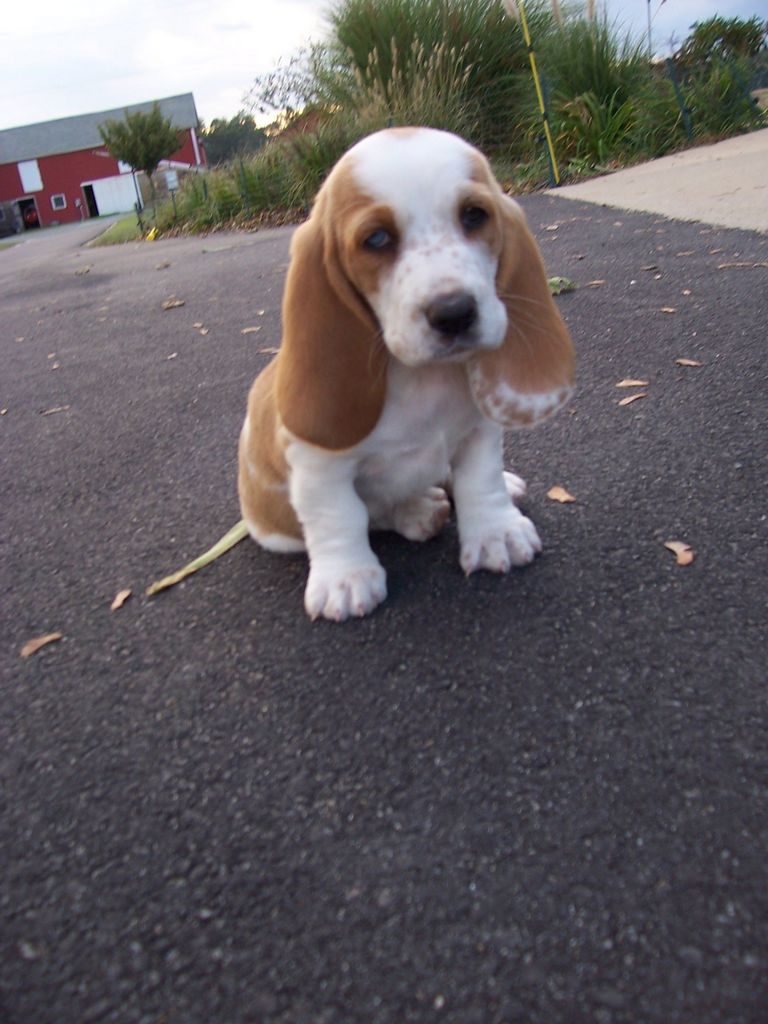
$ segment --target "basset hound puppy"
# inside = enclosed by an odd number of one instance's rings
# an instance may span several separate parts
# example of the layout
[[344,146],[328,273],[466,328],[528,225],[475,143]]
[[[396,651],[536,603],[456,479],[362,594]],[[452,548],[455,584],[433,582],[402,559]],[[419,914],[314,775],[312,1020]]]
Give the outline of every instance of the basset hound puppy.
[[320,190],[308,220],[294,232],[283,306],[283,337],[280,351],[252,385],[239,445],[239,493],[243,517],[253,539],[272,552],[308,552],[310,566],[304,605],[309,616],[339,621],[371,612],[386,596],[386,573],[369,545],[369,529],[393,529],[413,541],[424,541],[439,532],[450,514],[449,487],[457,517],[461,565],[466,574],[482,569],[500,573],[532,561],[542,547],[535,527],[514,503],[525,490],[521,479],[503,470],[503,428],[537,423],[563,405],[572,389],[573,355],[569,334],[550,295],[542,259],[519,206],[501,190],[482,154],[455,135],[419,127],[379,131],[356,144],[339,160]]

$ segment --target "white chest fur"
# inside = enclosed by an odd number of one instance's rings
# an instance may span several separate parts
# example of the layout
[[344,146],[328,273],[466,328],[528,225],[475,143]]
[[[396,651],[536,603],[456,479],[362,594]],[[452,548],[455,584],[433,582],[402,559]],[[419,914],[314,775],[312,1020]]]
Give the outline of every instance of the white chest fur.
[[482,419],[470,395],[463,366],[447,363],[410,369],[393,360],[388,372],[387,399],[379,422],[374,430],[356,449],[358,461],[355,486],[374,520],[384,514],[386,509],[432,486],[449,482],[451,463],[457,449]]

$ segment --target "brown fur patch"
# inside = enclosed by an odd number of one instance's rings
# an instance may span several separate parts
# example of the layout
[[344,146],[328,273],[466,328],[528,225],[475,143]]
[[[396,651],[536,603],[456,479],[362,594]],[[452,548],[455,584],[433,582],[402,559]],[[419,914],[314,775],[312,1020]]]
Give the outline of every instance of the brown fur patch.
[[278,413],[287,427],[300,438],[333,451],[354,446],[372,431],[383,409],[386,383],[386,350],[380,338],[378,325],[356,285],[351,281],[342,259],[342,246],[348,244],[349,219],[370,205],[370,199],[354,187],[347,164],[342,160],[323,186],[310,218],[294,235],[283,303],[283,340],[277,368],[276,395]]
[[275,399],[276,360],[273,360],[256,379],[249,394],[248,411],[249,434],[246,440],[240,435],[238,489],[243,517],[264,535],[279,534],[297,539],[302,539],[302,530],[288,497],[288,468],[278,434],[278,423]]
[[[502,190],[493,177],[485,159],[478,153],[474,172],[479,180],[491,183],[500,220],[502,237],[496,281],[497,293],[506,306],[508,321],[507,333],[501,347],[473,358],[468,364],[470,381],[475,399],[486,414],[508,426],[527,424],[553,412],[567,399],[573,382],[574,356],[571,338],[550,292],[541,253],[520,209]],[[553,395],[552,404],[542,403],[539,415],[533,416],[529,403],[509,403],[502,419],[492,413],[491,396],[499,394],[499,384],[522,396],[531,397]]]

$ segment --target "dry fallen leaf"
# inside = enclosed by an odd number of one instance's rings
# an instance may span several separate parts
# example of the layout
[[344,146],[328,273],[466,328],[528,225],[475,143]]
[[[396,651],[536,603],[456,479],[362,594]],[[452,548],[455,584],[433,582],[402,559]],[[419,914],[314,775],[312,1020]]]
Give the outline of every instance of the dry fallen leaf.
[[647,397],[647,393],[643,392],[633,394],[625,397],[618,402],[618,406],[626,406],[640,399]]
[[576,501],[575,497],[570,494],[567,490],[557,484],[551,488],[547,493],[547,497],[552,500],[562,503],[570,503]]
[[174,298],[169,298],[162,303],[162,310],[168,310],[180,307],[185,305],[185,300],[178,299]]
[[58,407],[53,407],[43,411],[40,415],[47,416],[52,415],[64,412],[70,409],[70,405],[65,405]]
[[241,329],[240,333],[244,335],[255,333],[261,330],[261,326],[252,326]]
[[110,610],[113,611],[119,610],[133,593],[130,589],[125,589],[118,592],[110,606]]
[[668,314],[672,314],[677,312],[675,307],[664,306],[666,307],[661,307],[659,311]]
[[694,553],[690,546],[686,543],[681,541],[669,541],[664,543],[664,547],[673,552],[676,556],[676,563],[681,566],[685,566],[691,564],[694,560]]
[[719,264],[717,269],[738,268],[753,268],[768,267],[768,262],[764,262],[728,262]]
[[87,275],[91,269],[91,265],[88,265],[75,271],[75,275],[80,276]]
[[644,387],[649,384],[649,380],[631,379],[624,379],[616,383],[616,388],[640,387]]
[[586,287],[599,287],[606,283],[604,279],[598,279],[587,282]]
[[203,336],[207,336],[209,333],[209,329],[204,327],[199,330],[199,334]]
[[703,365],[700,361],[692,359],[684,358],[677,358],[674,362],[678,365],[686,367],[699,367]]
[[27,658],[34,654],[39,650],[44,647],[63,638],[63,634],[57,632],[53,632],[30,640],[24,644],[20,651],[20,657]]
[[192,324],[195,329],[199,329],[204,326],[203,322],[196,322]]

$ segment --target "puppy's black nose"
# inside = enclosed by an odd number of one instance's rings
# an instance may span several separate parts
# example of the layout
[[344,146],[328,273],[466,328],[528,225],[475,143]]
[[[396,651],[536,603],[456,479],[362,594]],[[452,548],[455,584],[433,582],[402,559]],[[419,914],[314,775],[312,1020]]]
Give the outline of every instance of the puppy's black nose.
[[476,300],[471,294],[464,292],[452,292],[435,297],[426,307],[425,314],[428,322],[432,328],[441,334],[452,338],[470,329],[477,320],[478,313]]

